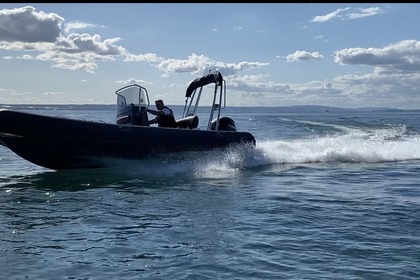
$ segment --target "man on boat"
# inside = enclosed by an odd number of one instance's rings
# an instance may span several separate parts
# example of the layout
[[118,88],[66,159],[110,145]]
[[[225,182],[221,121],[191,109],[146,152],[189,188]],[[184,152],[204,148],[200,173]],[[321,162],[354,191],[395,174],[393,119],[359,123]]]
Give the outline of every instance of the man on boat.
[[176,122],[174,117],[173,112],[171,109],[164,105],[164,102],[160,99],[159,99],[155,101],[156,110],[147,109],[147,112],[157,116],[149,121],[149,125],[157,123],[159,127],[176,127]]

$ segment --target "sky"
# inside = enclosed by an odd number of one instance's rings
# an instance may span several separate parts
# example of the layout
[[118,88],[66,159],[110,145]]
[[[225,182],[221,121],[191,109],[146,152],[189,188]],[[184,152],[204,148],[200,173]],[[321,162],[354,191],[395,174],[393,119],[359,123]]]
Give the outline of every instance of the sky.
[[322,4],[301,3],[277,4],[169,3],[113,3],[109,4],[97,3],[51,3],[1,3],[0,8],[0,104],[115,104],[116,98],[115,91],[124,86],[135,83],[144,86],[148,91],[150,100],[163,99],[167,105],[184,105],[185,91],[191,81],[210,72],[220,71],[227,83],[227,106],[271,106],[317,105],[347,108],[376,107],[389,107],[403,109],[420,109],[420,4],[378,3],[344,3]]

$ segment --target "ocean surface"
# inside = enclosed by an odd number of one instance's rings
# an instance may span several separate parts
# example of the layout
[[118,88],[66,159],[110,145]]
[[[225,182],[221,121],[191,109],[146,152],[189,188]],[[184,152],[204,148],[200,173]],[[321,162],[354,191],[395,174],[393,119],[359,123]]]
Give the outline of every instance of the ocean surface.
[[[54,171],[37,166],[19,157],[0,145],[0,279],[244,279],[358,279],[397,280],[420,279],[420,111],[354,111],[284,112],[275,109],[229,108],[221,114],[234,118],[238,130],[252,132],[257,141],[255,150],[232,149],[221,152],[198,153],[191,157],[170,156],[159,159],[117,162],[109,169]],[[114,106],[91,110],[85,106],[68,108],[25,108],[37,113],[114,123],[115,119]]]

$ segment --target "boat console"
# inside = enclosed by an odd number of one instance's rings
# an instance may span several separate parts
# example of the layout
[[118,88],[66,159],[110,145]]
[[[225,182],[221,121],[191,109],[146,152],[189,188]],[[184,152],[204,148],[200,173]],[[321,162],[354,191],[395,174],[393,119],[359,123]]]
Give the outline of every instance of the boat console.
[[136,84],[134,84],[122,88],[116,91],[117,97],[116,120],[116,124],[129,124],[134,125],[149,126],[148,121],[147,108],[150,104],[146,88]]

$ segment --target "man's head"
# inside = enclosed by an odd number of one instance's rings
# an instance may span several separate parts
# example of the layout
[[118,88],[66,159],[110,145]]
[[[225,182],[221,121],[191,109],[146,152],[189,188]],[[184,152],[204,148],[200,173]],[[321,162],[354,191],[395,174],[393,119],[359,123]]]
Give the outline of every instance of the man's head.
[[159,99],[155,101],[155,104],[156,108],[160,110],[160,109],[164,107],[164,102],[160,99]]

